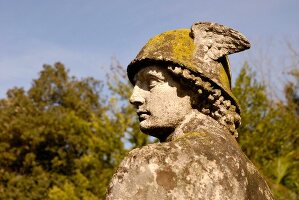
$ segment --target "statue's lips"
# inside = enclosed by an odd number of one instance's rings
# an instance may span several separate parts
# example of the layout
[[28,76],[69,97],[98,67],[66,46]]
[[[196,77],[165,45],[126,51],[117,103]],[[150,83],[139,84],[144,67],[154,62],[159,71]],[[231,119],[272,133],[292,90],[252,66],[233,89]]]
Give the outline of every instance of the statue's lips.
[[138,114],[139,120],[140,122],[147,119],[149,117],[150,113],[151,112],[145,111],[137,111],[137,116]]

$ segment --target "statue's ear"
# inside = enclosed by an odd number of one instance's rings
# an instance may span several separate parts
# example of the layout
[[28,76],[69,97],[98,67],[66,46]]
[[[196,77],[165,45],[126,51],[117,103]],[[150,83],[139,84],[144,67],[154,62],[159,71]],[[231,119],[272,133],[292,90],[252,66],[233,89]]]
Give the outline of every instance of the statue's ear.
[[216,23],[202,22],[194,23],[191,28],[191,35],[194,39],[195,44],[196,48],[196,57],[200,60],[204,62],[208,62],[212,60],[217,60],[222,57],[231,54],[239,52],[250,48],[250,44],[247,38],[237,31],[225,26]]

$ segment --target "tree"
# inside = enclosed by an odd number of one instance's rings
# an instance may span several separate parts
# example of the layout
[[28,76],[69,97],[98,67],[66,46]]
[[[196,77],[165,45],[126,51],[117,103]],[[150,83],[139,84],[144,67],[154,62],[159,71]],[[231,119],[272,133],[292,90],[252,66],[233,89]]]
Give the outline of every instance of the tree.
[[[247,64],[245,64],[239,76],[236,81],[234,89],[234,93],[239,101],[241,106],[242,114],[241,113],[243,125],[238,129],[239,133],[239,142],[246,155],[251,159],[264,175],[267,179],[273,192],[277,199],[297,199],[299,196],[299,175],[298,171],[299,165],[298,161],[299,149],[298,145],[299,139],[299,135],[298,126],[299,122],[297,97],[298,91],[298,87],[291,83],[287,83],[285,91],[287,102],[270,100],[267,94],[266,85],[259,83]],[[299,77],[297,79],[299,83]]]
[[[101,199],[105,193],[106,187],[115,169],[127,151],[123,142],[127,127],[125,116],[120,112],[113,112],[112,106],[118,104],[102,96],[103,83],[91,78],[86,78],[79,80],[74,77],[70,77],[62,64],[56,63],[54,67],[45,64],[38,79],[34,80],[31,88],[27,91],[21,88],[15,88],[7,91],[7,98],[0,100],[0,199]],[[126,104],[121,107],[125,113]]]

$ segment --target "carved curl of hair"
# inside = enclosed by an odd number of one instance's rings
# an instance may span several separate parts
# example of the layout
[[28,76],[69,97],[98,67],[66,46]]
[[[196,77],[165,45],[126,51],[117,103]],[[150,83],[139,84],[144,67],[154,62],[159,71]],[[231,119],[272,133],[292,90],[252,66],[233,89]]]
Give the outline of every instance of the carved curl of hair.
[[[203,77],[196,76],[189,71],[191,70],[181,68],[181,67],[173,65],[169,65],[168,68],[175,76],[179,77],[182,84],[195,91],[199,95],[195,95],[196,97],[192,97],[191,102],[192,100],[192,106],[197,109],[201,112],[215,119],[219,123],[225,127],[230,131],[233,136],[238,137],[238,132],[236,130],[241,123],[241,119],[240,115],[236,111],[236,106],[231,104],[231,101],[225,96],[221,94],[221,89],[219,89],[214,86],[207,80]],[[189,87],[192,86],[197,86],[195,87]]]

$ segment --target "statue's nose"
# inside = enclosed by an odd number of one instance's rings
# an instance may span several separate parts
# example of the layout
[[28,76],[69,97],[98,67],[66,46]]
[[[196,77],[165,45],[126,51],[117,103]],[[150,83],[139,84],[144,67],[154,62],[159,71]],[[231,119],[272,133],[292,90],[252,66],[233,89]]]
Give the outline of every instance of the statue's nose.
[[131,97],[129,99],[130,103],[136,106],[144,104],[145,102],[144,94],[142,93],[144,93],[143,90],[136,85],[135,85],[133,89],[133,91]]

